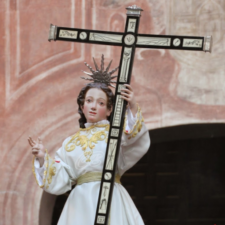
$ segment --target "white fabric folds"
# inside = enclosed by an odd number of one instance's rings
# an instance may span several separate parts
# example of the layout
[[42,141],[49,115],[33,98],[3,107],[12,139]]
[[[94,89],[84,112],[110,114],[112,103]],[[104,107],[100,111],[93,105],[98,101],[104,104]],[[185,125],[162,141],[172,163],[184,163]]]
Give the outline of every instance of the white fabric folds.
[[[81,175],[90,172],[102,172],[106,149],[109,127],[109,123],[106,119],[94,124],[86,124],[86,128],[65,139],[61,147],[56,153],[53,160],[46,151],[44,166],[40,168],[39,160],[33,159],[33,171],[38,185],[48,192],[57,195],[67,192]],[[129,108],[127,111],[126,120],[120,148],[116,173],[121,176],[136,163],[149,149],[150,143],[149,133],[144,124],[140,108],[138,108],[138,112],[134,118]],[[57,225],[87,225],[94,223],[96,209],[100,186],[100,181],[95,181],[75,186],[68,198]],[[131,198],[125,189],[121,184],[115,183],[111,207],[110,221],[110,225],[144,225],[143,221]]]

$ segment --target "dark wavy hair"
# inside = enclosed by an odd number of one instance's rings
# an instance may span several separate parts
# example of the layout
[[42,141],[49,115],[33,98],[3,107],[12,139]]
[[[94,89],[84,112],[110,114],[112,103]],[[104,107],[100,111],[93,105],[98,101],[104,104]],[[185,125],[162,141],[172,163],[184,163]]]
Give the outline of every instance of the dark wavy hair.
[[[78,109],[78,113],[79,113],[81,118],[79,120],[80,128],[85,128],[84,124],[87,122],[85,115],[84,115],[81,107],[84,105],[85,99],[86,94],[89,89],[93,88],[97,88],[102,90],[106,94],[107,98],[107,109],[109,109],[109,110],[113,107],[114,99],[114,95],[112,91],[106,84],[102,83],[90,83],[81,89],[81,90],[78,96],[77,101],[79,107]],[[110,121],[111,115],[110,113],[110,116],[107,117],[107,120]]]

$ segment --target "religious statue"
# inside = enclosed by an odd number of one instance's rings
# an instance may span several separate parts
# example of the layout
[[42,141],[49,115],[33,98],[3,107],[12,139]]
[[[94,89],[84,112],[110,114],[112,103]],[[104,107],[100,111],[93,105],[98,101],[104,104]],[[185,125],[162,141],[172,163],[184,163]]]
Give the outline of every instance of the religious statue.
[[[79,111],[83,113],[85,120],[84,125],[78,133],[66,139],[62,147],[65,152],[72,152],[65,155],[66,166],[70,165],[67,170],[75,173],[70,175],[79,185],[80,176],[90,171],[100,171],[99,168],[90,166],[86,169],[79,172],[78,168],[86,168],[91,162],[103,166],[101,177],[100,191],[96,191],[99,195],[97,203],[95,218],[88,210],[88,215],[86,219],[89,221],[89,215],[94,218],[93,225],[107,225],[111,220],[113,224],[144,224],[141,219],[129,197],[125,197],[127,194],[118,183],[119,176],[136,163],[147,150],[149,145],[147,130],[143,123],[140,108],[137,107],[134,98],[133,90],[130,84],[132,70],[136,48],[157,49],[165,49],[199,51],[211,52],[212,46],[212,36],[201,37],[169,35],[139,34],[138,31],[142,9],[136,5],[127,6],[127,15],[126,24],[124,32],[104,31],[65,27],[61,27],[51,24],[50,27],[48,40],[74,42],[92,44],[115,46],[121,46],[121,55],[117,82],[111,81],[114,77],[110,77],[113,72],[108,73],[109,65],[104,72],[103,65],[104,60],[102,57],[101,69],[98,68],[94,60],[96,71],[86,64],[93,74],[87,73],[91,78],[84,79],[92,80],[96,83],[100,83],[98,87],[91,86],[89,90],[84,88],[84,100],[78,101]],[[107,104],[110,104],[110,98],[106,91],[102,87],[103,83],[108,86],[114,86],[110,83],[116,83],[114,107],[105,107],[103,115],[96,120],[92,121],[89,117],[89,108],[85,111],[87,105],[86,98],[89,96],[99,96],[95,89],[102,90],[106,95]],[[102,148],[106,141],[107,144],[104,163],[97,154],[98,150]],[[78,155],[78,149],[82,150],[88,164],[85,164]],[[78,159],[68,159],[68,156],[72,157],[73,153]],[[109,112],[110,116],[110,127],[107,121]],[[57,154],[62,158],[62,149]],[[98,101],[96,97],[89,102]],[[60,220],[65,217],[64,210]],[[126,110],[126,102],[130,106]],[[78,186],[73,194],[78,192]],[[67,212],[69,203],[65,206]],[[96,108],[96,114],[98,114],[98,108]],[[126,114],[125,124],[124,122],[125,112]],[[96,182],[96,178],[90,180]],[[90,187],[95,182],[91,182]],[[95,113],[92,109],[91,114]],[[109,209],[112,204],[112,210]],[[112,192],[115,188],[115,193]],[[94,132],[92,129],[94,125]],[[72,198],[71,196],[68,201]],[[77,212],[82,213],[78,210]]]
[[[111,76],[117,69],[117,68],[108,73],[111,62],[104,70],[104,56],[102,56],[100,69],[94,60],[96,70],[85,63],[92,73],[86,73],[92,78],[82,78],[93,82],[89,83],[82,88],[77,98],[80,128],[78,132],[65,139],[61,147],[56,153],[54,159],[50,157],[40,137],[36,142],[30,136],[28,142],[32,148],[33,160],[33,172],[38,185],[45,191],[54,194],[59,195],[71,190],[72,185],[76,185],[70,194],[65,205],[57,225],[90,225],[94,222],[103,167],[110,127],[110,119],[113,109],[114,99],[114,95],[109,86],[113,86],[115,76]],[[143,221],[130,196],[122,185],[120,181],[121,176],[129,169],[137,163],[144,154],[148,151],[150,144],[150,140],[148,131],[144,123],[140,107],[136,104],[134,93],[132,86],[125,83],[123,87],[120,91],[122,97],[120,98],[128,102],[116,169],[114,189],[109,217],[108,224],[113,225],[144,225]],[[102,200],[99,206],[100,212],[106,210],[108,198],[109,187],[105,185],[101,193]],[[101,217],[98,217],[98,224],[105,224],[104,217],[101,223]],[[111,176],[111,172],[104,175]],[[108,162],[110,167],[110,160]]]

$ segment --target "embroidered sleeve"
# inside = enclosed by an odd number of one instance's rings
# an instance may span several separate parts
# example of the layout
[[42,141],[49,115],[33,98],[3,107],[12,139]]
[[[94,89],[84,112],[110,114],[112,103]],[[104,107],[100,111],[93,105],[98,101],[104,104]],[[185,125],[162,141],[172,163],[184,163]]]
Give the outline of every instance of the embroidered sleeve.
[[55,160],[50,157],[47,150],[46,150],[44,166],[43,165],[44,170],[43,174],[37,173],[37,168],[35,168],[35,157],[34,155],[33,161],[33,165],[32,167],[33,173],[35,177],[37,183],[41,188],[45,187],[47,190],[49,187],[49,186],[52,182],[53,175],[54,177],[56,173]]
[[124,126],[120,149],[118,160],[118,170],[120,175],[122,175],[126,171],[136,164],[144,154],[148,151],[150,144],[150,139],[148,130],[146,126],[145,127],[144,119],[143,119],[140,107],[138,107],[138,110],[135,117],[133,117],[131,111],[127,110],[125,121],[125,126]]
[[123,130],[124,132],[128,137],[128,139],[134,138],[141,130],[142,126],[142,122],[144,122],[144,118],[143,118],[141,110],[139,106],[138,105],[138,110],[135,118],[134,119],[130,110],[130,109],[127,110],[125,118],[124,126]]
[[40,165],[37,159],[36,160],[34,156],[33,163],[33,172],[37,182],[39,186],[45,190],[45,191],[50,193],[53,194],[58,195],[66,193],[69,189],[70,191],[75,180],[75,175],[71,166],[70,166],[68,161],[66,157],[66,152],[64,148],[67,139],[63,142],[63,146],[56,151],[54,159],[49,156],[47,149],[46,151],[44,164],[40,169]]

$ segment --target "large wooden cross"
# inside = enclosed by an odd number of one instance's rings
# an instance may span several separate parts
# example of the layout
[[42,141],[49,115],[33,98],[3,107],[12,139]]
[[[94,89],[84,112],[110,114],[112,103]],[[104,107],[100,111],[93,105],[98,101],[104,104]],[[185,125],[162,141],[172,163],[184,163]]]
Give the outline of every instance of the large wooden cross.
[[106,152],[99,195],[94,224],[97,225],[102,224],[106,225],[109,217],[110,207],[112,197],[117,161],[123,129],[124,119],[126,107],[126,103],[121,98],[120,91],[124,84],[129,84],[130,82],[135,52],[135,48],[175,49],[173,50],[189,50],[211,52],[212,44],[212,37],[210,36],[203,37],[185,36],[160,35],[138,34],[138,30],[140,17],[143,10],[135,5],[127,7],[127,19],[124,33],[120,32],[114,32],[94,30],[60,27],[50,24],[49,41],[55,40],[86,43],[93,44],[120,46],[122,47],[121,56],[115,93],[115,99],[116,99],[110,123],[110,127]]

